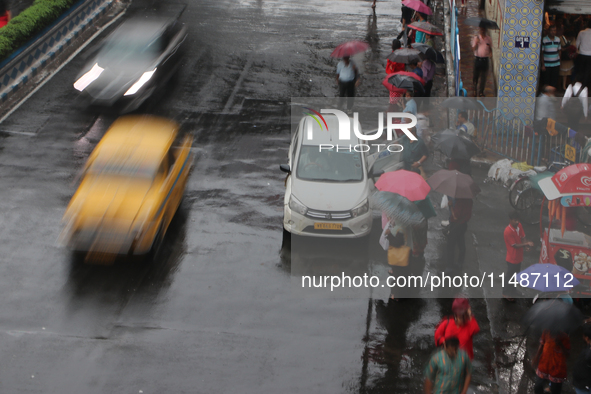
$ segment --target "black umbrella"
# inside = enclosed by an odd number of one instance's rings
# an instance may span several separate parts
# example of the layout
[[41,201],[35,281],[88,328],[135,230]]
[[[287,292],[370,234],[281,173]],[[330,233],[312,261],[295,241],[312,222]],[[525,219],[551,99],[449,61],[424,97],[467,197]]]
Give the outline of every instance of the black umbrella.
[[425,59],[427,57],[417,49],[409,48],[397,49],[386,58],[393,62],[406,64],[417,63]]
[[418,80],[410,76],[397,74],[389,78],[388,81],[389,83],[398,88],[409,90],[413,91],[415,96],[420,97],[424,96],[424,88],[422,83]]
[[548,330],[556,334],[562,332],[568,333],[579,327],[583,322],[583,316],[579,309],[570,304],[568,304],[559,299],[544,301],[539,301],[530,308],[524,317],[523,322],[525,326],[541,331]]
[[418,50],[426,56],[426,58],[435,63],[445,63],[445,60],[442,53],[436,50],[432,47],[426,44],[420,43],[414,43],[413,42],[412,47]]
[[459,134],[459,130],[449,129],[445,129],[445,130],[438,132],[431,136],[431,142],[432,140],[435,144],[436,143],[443,139],[454,136],[458,136]]
[[462,97],[457,96],[455,97],[451,97],[445,100],[441,105],[446,108],[450,108],[464,110],[481,110],[483,109],[482,105],[478,103],[476,99],[472,98]]
[[485,18],[475,17],[465,18],[464,24],[471,26],[482,27],[484,27],[488,29],[493,29],[498,30],[499,28],[498,24],[495,22],[491,20]]
[[457,135],[451,136],[444,136],[437,141],[435,148],[439,150],[452,159],[469,159],[480,152],[480,150],[476,144],[468,139]]

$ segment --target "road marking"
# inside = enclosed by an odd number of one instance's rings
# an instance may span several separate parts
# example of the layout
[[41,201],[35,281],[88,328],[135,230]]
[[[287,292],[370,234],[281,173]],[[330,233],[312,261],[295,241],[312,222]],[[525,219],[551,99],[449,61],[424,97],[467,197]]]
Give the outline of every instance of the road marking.
[[[126,9],[96,32],[95,34],[91,36],[89,40],[86,42],[79,48],[64,62],[55,70],[42,80],[42,82],[36,87],[20,101],[4,116],[0,120],[0,124],[16,111],[17,109],[42,87],[66,65],[72,60],[94,40],[97,36],[101,34],[109,27],[114,23],[126,13],[127,9]],[[21,134],[26,134],[23,132],[15,132]]]
[[224,108],[222,111],[222,114],[228,114],[231,107],[232,107],[234,99],[242,83],[245,78],[247,73],[252,65],[255,53],[251,52],[248,58],[243,70],[240,75],[230,96],[228,99]]

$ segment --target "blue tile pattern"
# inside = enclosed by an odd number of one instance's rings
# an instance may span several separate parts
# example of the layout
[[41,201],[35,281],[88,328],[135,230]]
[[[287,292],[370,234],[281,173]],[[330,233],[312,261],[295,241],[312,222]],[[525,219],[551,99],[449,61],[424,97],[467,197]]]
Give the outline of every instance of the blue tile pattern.
[[57,29],[50,29],[44,36],[40,38],[23,51],[0,71],[0,100],[3,102],[9,98],[9,93],[16,92],[22,84],[26,83],[39,72],[39,68],[46,67],[48,59],[54,59],[56,55],[60,53],[83,31],[105,13],[114,4],[114,0],[90,0],[82,4],[65,19],[56,23],[64,26]]
[[[535,106],[535,96],[536,92],[543,20],[543,10],[544,2],[537,0],[506,0],[502,42],[501,65],[500,69],[498,99],[500,108],[508,117],[520,117],[528,124],[532,123]],[[515,39],[518,36],[530,37],[530,43],[529,48],[520,48],[515,46]]]

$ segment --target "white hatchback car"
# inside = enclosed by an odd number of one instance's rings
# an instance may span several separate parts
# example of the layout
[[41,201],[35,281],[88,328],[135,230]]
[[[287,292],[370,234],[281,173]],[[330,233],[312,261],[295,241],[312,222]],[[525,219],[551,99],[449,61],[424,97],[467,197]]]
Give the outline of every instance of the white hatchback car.
[[[359,140],[352,131],[350,140],[338,140],[338,121],[335,115],[324,115],[329,131],[322,129],[314,119],[308,116],[302,118],[293,136],[288,154],[288,164],[280,166],[281,170],[288,173],[284,202],[284,230],[295,235],[322,237],[355,238],[365,236],[370,233],[373,221],[369,198],[375,190],[373,178],[386,171],[392,171],[402,167],[402,153],[391,153],[386,150],[372,154],[342,148],[369,143]],[[307,131],[311,126],[313,138],[309,140]],[[331,150],[330,145],[336,146]]]

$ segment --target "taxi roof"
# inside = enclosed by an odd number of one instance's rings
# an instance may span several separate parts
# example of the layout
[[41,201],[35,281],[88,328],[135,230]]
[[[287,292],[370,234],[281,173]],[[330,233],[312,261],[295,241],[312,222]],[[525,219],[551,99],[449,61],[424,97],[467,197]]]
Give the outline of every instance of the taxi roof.
[[136,158],[142,161],[148,159],[159,161],[169,150],[179,130],[179,125],[173,121],[159,117],[143,115],[131,115],[119,118],[112,124],[96,147],[92,154],[95,158],[99,156],[104,159],[126,156],[132,159]]

